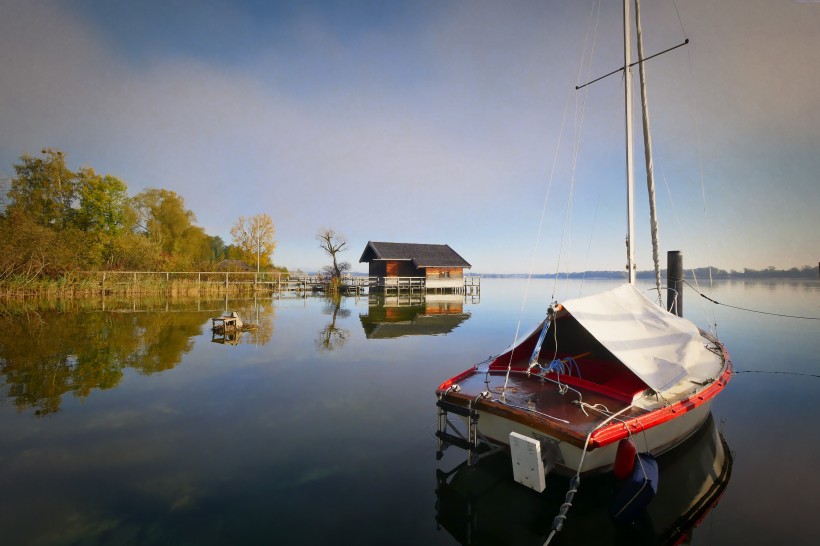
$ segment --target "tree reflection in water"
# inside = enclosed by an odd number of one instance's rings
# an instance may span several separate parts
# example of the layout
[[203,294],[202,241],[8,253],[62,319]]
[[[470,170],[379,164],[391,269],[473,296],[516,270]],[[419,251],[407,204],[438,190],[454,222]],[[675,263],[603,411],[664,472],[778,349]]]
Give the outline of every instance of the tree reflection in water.
[[329,351],[342,348],[350,337],[349,330],[336,326],[337,318],[346,318],[350,316],[350,310],[341,308],[341,295],[337,295],[327,298],[322,313],[326,315],[331,315],[332,319],[317,335],[315,342],[316,348],[320,351]]
[[[126,368],[131,368],[146,376],[174,368],[193,347],[194,338],[210,327],[210,317],[219,315],[220,309],[211,302],[205,304],[196,300],[165,302],[140,301],[126,305],[100,300],[29,304],[16,303],[0,311],[0,393],[20,411],[32,408],[39,417],[59,412],[64,394],[70,393],[77,398],[87,398],[94,389],[109,389],[119,384]],[[246,333],[241,342],[258,345],[268,343],[273,335],[273,306],[250,302],[232,302],[244,317],[257,323],[257,328]]]

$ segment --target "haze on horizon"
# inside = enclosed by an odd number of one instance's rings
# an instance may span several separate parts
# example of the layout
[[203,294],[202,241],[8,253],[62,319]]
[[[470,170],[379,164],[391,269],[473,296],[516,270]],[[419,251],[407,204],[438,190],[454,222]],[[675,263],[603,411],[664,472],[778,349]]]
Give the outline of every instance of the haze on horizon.
[[[530,1],[296,2],[26,0],[0,0],[0,177],[7,182],[20,155],[50,147],[65,151],[70,167],[85,165],[123,179],[132,195],[150,186],[180,193],[206,232],[230,242],[229,228],[240,215],[270,214],[277,228],[274,264],[317,271],[327,260],[314,237],[323,226],[345,233],[351,248],[343,257],[365,272],[358,260],[368,240],[449,244],[473,265],[473,273],[513,273],[623,269],[625,259],[622,79],[615,75],[590,87],[588,95],[573,90],[577,82],[622,66],[619,1],[601,5],[593,61],[579,67],[593,2]],[[820,107],[820,3],[807,1],[731,0],[662,1],[642,3],[646,53],[654,53],[690,38],[690,45],[647,63],[663,251],[683,250],[688,267],[783,269],[817,263],[820,191]],[[652,268],[642,154],[636,150],[637,269]],[[538,250],[533,262],[533,251],[556,150],[558,154]],[[572,175],[572,143],[578,142],[578,167]],[[639,111],[636,107],[636,139],[640,139]],[[575,188],[566,214],[570,184]]]

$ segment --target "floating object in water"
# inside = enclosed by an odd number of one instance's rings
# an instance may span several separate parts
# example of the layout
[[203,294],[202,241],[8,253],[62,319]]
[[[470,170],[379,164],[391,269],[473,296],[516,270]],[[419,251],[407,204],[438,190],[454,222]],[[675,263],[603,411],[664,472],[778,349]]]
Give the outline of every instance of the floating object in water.
[[235,327],[240,329],[242,328],[244,324],[243,322],[236,311],[233,311],[230,316],[235,319]]
[[631,474],[627,479],[620,482],[616,490],[611,507],[611,513],[618,522],[631,523],[641,515],[657,493],[659,472],[657,462],[651,454],[637,454],[634,460],[634,466]]
[[619,442],[614,462],[613,473],[618,480],[623,480],[628,478],[632,472],[635,464],[635,458],[637,451],[635,444],[630,439],[626,438]]
[[237,312],[234,311],[229,314],[212,318],[212,331],[216,333],[222,333],[232,331],[247,331],[256,328],[256,324],[247,324],[242,321]]

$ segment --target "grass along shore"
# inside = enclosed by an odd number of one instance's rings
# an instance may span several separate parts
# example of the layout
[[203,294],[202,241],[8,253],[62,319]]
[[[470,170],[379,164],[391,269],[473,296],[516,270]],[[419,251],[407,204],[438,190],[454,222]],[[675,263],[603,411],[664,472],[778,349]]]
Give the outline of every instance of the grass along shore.
[[57,297],[84,297],[100,295],[119,295],[124,296],[158,294],[173,296],[186,296],[236,294],[259,291],[273,291],[303,287],[322,282],[318,277],[296,276],[278,272],[159,272],[137,271],[85,271],[81,272],[68,272],[56,278],[32,277],[10,277],[0,281],[0,298],[14,298],[34,296]]

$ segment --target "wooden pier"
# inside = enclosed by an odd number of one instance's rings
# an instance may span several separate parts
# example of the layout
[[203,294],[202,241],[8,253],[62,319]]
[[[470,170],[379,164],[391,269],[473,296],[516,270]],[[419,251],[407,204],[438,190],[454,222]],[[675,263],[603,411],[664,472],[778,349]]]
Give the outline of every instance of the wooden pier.
[[[321,275],[294,275],[286,273],[254,272],[158,272],[136,271],[100,271],[83,273],[91,279],[96,278],[100,291],[104,293],[133,293],[163,291],[192,293],[217,292],[322,292],[327,289],[329,280]],[[412,293],[417,292],[480,295],[480,276],[470,276],[443,280],[414,276],[400,277],[345,275],[339,287],[343,293],[360,294],[376,291],[388,293]]]
[[449,293],[455,294],[476,295],[480,294],[480,276],[466,276],[461,279],[448,279],[447,283],[443,283],[435,279],[431,281],[424,277],[369,277],[369,288],[376,291],[381,291],[385,293],[416,292]]

